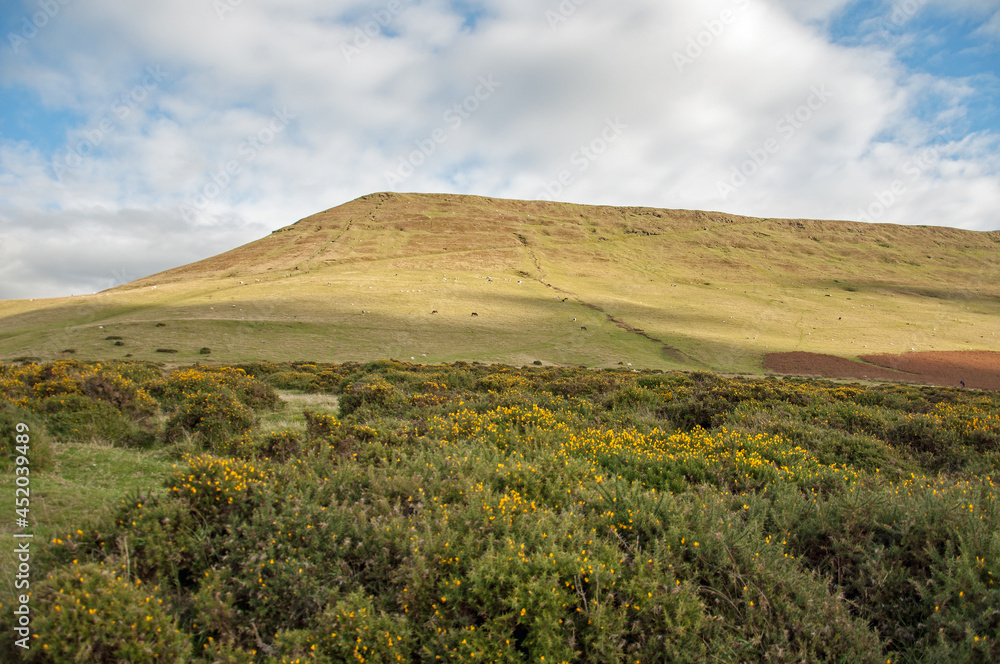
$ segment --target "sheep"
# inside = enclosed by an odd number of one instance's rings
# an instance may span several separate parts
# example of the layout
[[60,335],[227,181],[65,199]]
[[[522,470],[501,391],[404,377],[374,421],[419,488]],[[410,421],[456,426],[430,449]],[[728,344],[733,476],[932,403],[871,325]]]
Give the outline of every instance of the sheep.
[[438,312],[438,310],[432,310],[431,314],[437,314]]
[[479,314],[475,312],[472,312],[471,316],[474,317],[478,317]]

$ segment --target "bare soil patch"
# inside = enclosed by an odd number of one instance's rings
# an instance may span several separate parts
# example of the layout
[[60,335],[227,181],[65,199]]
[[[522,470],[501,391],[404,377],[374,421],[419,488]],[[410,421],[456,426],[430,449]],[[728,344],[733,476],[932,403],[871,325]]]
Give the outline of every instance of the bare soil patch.
[[832,355],[804,352],[774,353],[766,355],[764,363],[766,369],[784,374],[818,376],[829,378],[908,382],[959,387],[963,380],[967,388],[984,389],[1000,391],[1000,352],[990,351],[931,351],[894,354],[864,355],[858,361]]

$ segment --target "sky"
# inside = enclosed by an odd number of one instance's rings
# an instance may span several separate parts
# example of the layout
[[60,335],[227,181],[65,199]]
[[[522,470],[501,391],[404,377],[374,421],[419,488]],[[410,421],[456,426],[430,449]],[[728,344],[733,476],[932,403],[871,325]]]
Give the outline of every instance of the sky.
[[0,18],[0,299],[53,297],[94,292],[231,249],[319,211],[379,191],[453,193],[582,203],[713,210],[762,217],[830,219],[947,226],[979,231],[1000,230],[1000,0],[158,0],[2,0]]

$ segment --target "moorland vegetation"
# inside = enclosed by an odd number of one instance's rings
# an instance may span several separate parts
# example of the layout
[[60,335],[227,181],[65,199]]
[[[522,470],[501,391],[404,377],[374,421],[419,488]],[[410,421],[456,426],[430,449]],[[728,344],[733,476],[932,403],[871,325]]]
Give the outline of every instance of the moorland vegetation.
[[[675,372],[376,362],[331,364],[257,362],[235,366],[185,366],[169,372],[154,363],[62,361],[0,365],[0,442],[5,486],[13,486],[14,426],[29,425],[36,548],[31,567],[32,648],[22,652],[3,638],[4,661],[51,662],[623,662],[992,662],[1000,660],[1000,522],[994,484],[1000,468],[1000,395],[959,389]],[[106,476],[95,504],[59,503],[60,489],[83,473]],[[11,560],[3,557],[0,621],[4,634],[13,634]]]

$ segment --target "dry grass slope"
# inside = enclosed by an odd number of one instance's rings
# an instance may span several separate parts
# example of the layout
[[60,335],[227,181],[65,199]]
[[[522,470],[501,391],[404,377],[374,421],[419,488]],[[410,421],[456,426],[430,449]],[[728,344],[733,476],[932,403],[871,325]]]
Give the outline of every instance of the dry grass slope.
[[764,357],[773,352],[817,352],[852,359],[868,354],[996,349],[1000,319],[1000,232],[982,233],[945,228],[825,221],[745,218],[721,213],[506,200],[471,196],[381,193],[369,195],[307,218],[240,248],[90,296],[0,303],[0,359],[61,357],[157,359],[175,362],[309,359],[319,361],[365,360],[386,357],[429,362],[463,359],[490,362],[664,368],[696,368],[757,373],[764,370]]

